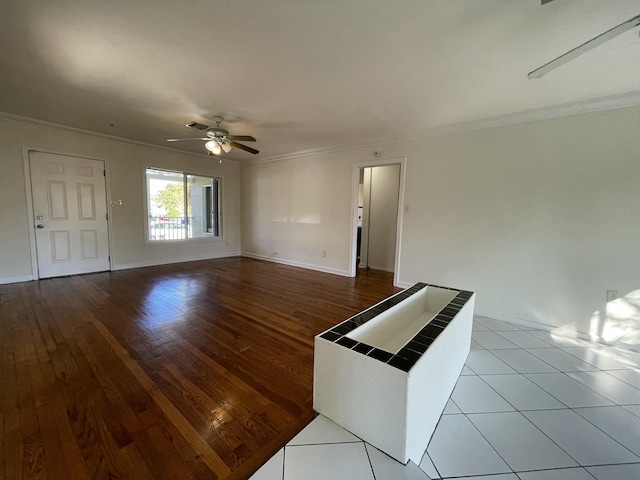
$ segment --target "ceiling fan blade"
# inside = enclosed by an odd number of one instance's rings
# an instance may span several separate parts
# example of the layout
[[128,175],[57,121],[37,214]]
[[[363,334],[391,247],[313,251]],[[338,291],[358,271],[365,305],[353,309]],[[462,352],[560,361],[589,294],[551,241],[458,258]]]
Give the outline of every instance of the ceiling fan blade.
[[207,137],[205,138],[182,138],[172,139],[168,139],[165,141],[172,142],[180,141],[193,140],[209,140],[211,139]]
[[257,154],[260,152],[257,150],[252,148],[234,141],[230,141],[229,144],[230,145],[253,154]]
[[248,135],[231,135],[226,137],[230,140],[237,141],[250,141],[254,142],[257,140],[253,137]]
[[639,25],[640,25],[640,14],[613,28],[558,57],[528,74],[528,79],[539,78],[554,69],[562,65],[586,52],[627,31]]
[[206,130],[210,127],[209,126],[195,122],[191,122],[185,125],[189,128],[194,128],[200,130]]
[[551,2],[552,1],[554,0],[542,0],[541,3],[543,5],[544,5]]

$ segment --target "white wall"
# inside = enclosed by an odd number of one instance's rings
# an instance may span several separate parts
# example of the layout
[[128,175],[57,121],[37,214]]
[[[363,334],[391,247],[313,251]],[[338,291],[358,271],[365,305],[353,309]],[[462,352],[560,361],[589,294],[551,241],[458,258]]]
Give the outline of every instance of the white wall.
[[[82,133],[61,128],[0,117],[0,246],[0,283],[31,279],[32,264],[30,247],[28,213],[23,154],[26,147],[36,150],[104,160],[107,168],[108,200],[122,200],[124,206],[110,208],[111,258],[114,269],[208,258],[238,254],[240,247],[240,172],[236,162],[219,163],[205,156],[190,155]],[[145,244],[143,229],[145,219],[143,205],[144,170],[146,166],[187,171],[191,173],[223,177],[224,239],[198,239],[192,243],[156,245]]]
[[351,199],[351,165],[336,155],[319,155],[281,161],[256,164],[242,167],[242,235],[248,237],[242,244],[243,255],[265,258],[271,256],[273,260],[339,274],[347,275],[349,270],[349,244],[351,233],[351,215],[355,213],[355,199]]
[[[370,186],[370,200],[368,216],[368,235],[367,264],[369,268],[392,272],[395,265],[396,239],[400,174],[400,165],[389,165],[387,166],[371,167]],[[365,182],[367,177],[365,174]]]
[[[384,145],[375,147],[386,158],[407,157],[404,203],[410,209],[403,217],[398,278],[401,285],[421,281],[477,291],[476,310],[497,317],[532,321],[586,333],[593,329],[592,318],[604,310],[606,289],[616,289],[624,296],[640,288],[640,224],[637,213],[640,206],[640,136],[637,131],[640,108],[633,107]],[[355,202],[350,193],[351,165],[372,160],[374,147],[370,147],[242,166],[243,206],[243,252],[267,256],[276,251],[280,260],[346,274],[349,260],[351,209]],[[318,223],[310,224],[293,221],[300,213],[317,214]],[[320,255],[323,249],[328,251],[326,259]],[[636,323],[626,326],[640,331]]]

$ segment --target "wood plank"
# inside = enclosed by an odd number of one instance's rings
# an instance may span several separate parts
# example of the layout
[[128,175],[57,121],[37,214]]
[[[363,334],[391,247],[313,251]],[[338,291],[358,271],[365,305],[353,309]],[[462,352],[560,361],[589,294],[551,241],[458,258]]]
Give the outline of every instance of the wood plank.
[[60,278],[10,285],[0,285],[0,478],[91,478],[246,479],[312,419],[313,336],[399,290],[391,285],[393,274],[362,270],[357,278],[348,278],[246,258],[238,257]]

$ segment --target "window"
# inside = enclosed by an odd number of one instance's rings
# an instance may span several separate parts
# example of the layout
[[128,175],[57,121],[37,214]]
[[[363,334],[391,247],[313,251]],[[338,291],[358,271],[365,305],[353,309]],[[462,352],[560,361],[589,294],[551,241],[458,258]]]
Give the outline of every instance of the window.
[[194,238],[221,237],[220,204],[220,179],[215,177],[206,177],[179,172],[146,168],[148,220],[148,241],[180,241]]

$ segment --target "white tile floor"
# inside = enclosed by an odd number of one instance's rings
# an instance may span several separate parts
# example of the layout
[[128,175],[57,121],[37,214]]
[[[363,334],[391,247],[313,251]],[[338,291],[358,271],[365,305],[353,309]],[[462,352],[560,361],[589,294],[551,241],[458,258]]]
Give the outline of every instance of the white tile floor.
[[640,480],[640,355],[493,319],[475,317],[472,348],[466,364],[420,464],[403,465],[320,415],[266,463],[251,480],[420,480],[458,478],[469,480]]

